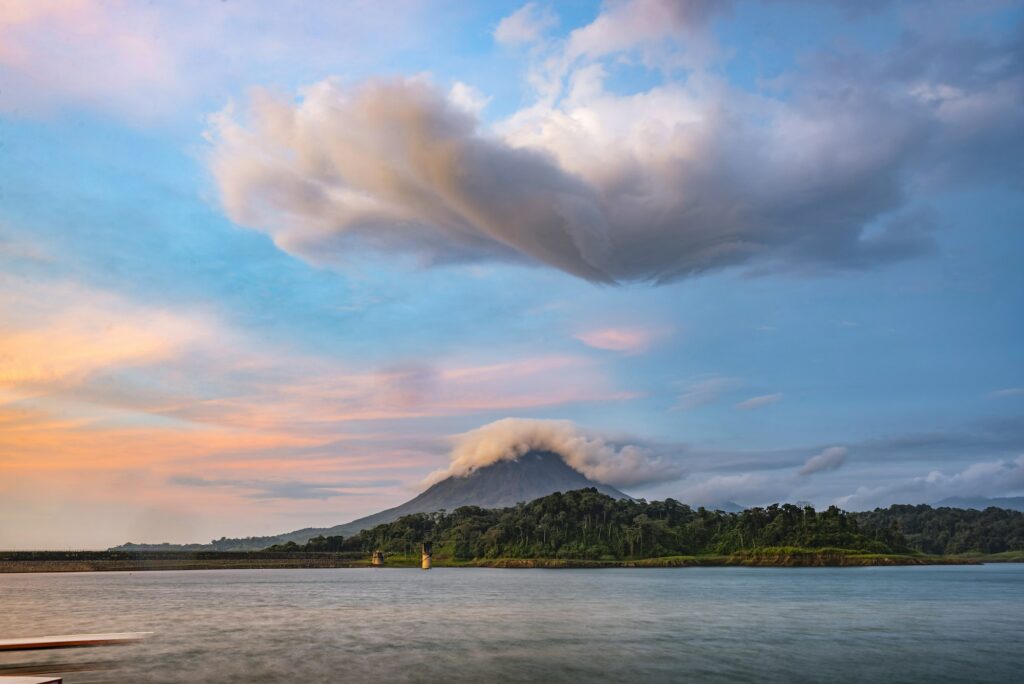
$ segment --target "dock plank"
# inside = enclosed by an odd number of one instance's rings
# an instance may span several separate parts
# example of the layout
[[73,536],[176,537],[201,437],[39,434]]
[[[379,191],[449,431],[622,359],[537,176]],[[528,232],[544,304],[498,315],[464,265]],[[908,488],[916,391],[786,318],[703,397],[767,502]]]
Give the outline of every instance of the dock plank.
[[[17,651],[64,648],[107,646],[134,642],[149,636],[151,632],[130,632],[129,633],[79,634],[7,639],[0,639],[0,651]],[[0,680],[5,684],[9,684],[9,681]]]

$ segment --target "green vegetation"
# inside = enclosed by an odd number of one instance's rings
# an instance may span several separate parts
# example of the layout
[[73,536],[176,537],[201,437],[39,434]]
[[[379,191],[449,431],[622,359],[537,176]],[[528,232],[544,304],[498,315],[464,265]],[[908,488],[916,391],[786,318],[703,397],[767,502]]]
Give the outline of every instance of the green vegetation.
[[293,541],[282,544],[276,544],[265,549],[268,552],[294,553],[299,552],[332,553],[337,553],[352,549],[345,548],[344,539],[342,536],[327,536],[320,535],[310,539],[306,544],[300,545]]
[[467,505],[450,513],[416,514],[363,531],[351,538],[317,537],[304,546],[289,544],[270,547],[268,551],[313,551],[322,550],[369,553],[379,548],[389,555],[389,564],[413,563],[421,541],[432,540],[435,559],[446,564],[480,564],[516,567],[527,561],[530,567],[554,567],[556,560],[613,565],[629,562],[634,565],[739,564],[764,565],[845,565],[912,562],[916,554],[978,553],[985,554],[1024,550],[1024,513],[994,509],[984,510],[933,509],[927,506],[896,506],[865,513],[847,513],[833,506],[824,511],[784,504],[732,513],[691,508],[672,499],[652,502],[613,499],[591,488],[565,493],[558,493],[512,508],[489,510]]
[[907,549],[924,553],[942,555],[977,554],[1002,554],[1006,552],[1024,552],[1024,512],[991,507],[984,510],[949,508],[945,507],[935,508],[925,505],[894,505],[888,508],[855,514],[863,529],[897,529],[903,535]]

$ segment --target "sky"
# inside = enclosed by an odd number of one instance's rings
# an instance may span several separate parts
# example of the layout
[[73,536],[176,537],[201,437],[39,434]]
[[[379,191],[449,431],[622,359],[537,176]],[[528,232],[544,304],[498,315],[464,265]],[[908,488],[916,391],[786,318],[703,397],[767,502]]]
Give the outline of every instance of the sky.
[[641,498],[671,497],[690,504],[800,502],[858,510],[961,496],[1024,495],[1024,4],[999,1],[639,0],[453,3],[428,0],[317,2],[0,0],[0,548],[97,548],[128,542],[193,542],[337,524],[398,504],[439,477],[537,447],[559,448],[572,466]]

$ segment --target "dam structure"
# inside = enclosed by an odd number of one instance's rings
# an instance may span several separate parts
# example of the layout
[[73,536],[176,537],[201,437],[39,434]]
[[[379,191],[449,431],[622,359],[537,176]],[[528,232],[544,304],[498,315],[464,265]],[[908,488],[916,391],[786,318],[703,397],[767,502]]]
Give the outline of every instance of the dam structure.
[[423,570],[427,570],[431,569],[432,563],[432,546],[431,542],[424,542],[422,546],[421,567]]

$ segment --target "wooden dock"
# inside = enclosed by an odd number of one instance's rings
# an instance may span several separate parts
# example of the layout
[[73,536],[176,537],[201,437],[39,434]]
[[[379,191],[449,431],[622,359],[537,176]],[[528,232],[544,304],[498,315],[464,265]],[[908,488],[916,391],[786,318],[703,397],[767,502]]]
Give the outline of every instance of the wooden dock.
[[[65,648],[109,646],[134,642],[149,636],[151,632],[131,632],[129,633],[83,634],[5,639],[0,639],[0,651],[20,651]],[[5,684],[10,684],[10,680],[0,680]]]

